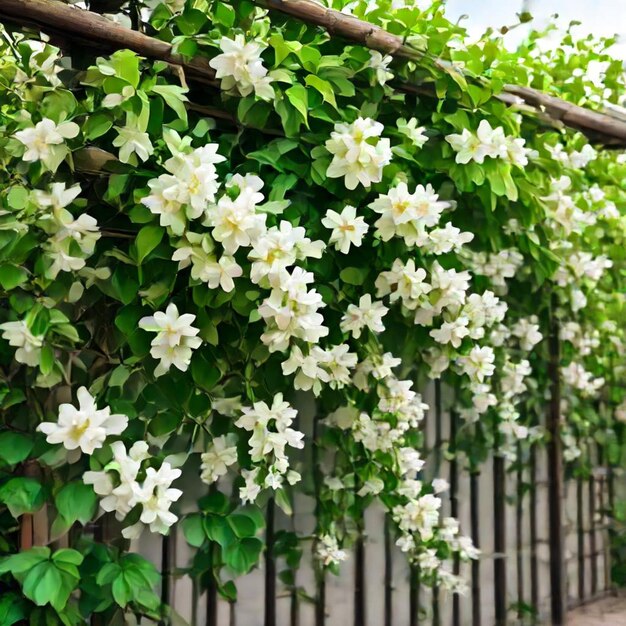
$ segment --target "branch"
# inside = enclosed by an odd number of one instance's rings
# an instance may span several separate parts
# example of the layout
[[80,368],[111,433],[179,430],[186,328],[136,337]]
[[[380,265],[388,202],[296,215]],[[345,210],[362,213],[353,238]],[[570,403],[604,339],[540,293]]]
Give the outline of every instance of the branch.
[[[207,58],[199,57],[188,59],[174,52],[171,44],[123,27],[100,15],[70,6],[56,0],[0,0],[0,16],[23,26],[33,26],[50,34],[91,47],[97,46],[110,50],[128,48],[147,58],[156,59],[181,67],[190,80],[216,86],[218,82]],[[531,88],[507,85],[497,97],[509,106],[518,106],[525,114],[530,106],[541,121],[558,127],[562,124],[584,133],[593,141],[609,147],[626,147],[626,120],[609,108],[604,112],[597,112],[573,104]],[[422,53],[405,44],[401,38],[377,26],[318,4],[310,0],[255,0],[262,6],[291,16],[307,23],[322,27],[334,36],[401,58],[417,61],[426,59]],[[436,97],[429,84],[415,85],[401,84],[394,87],[401,91]],[[431,62],[444,71],[451,71],[453,66],[442,60],[436,59]],[[227,114],[213,114],[225,118]]]
[[[386,31],[382,28],[336,10],[327,8],[311,0],[253,0],[260,6],[289,15],[309,24],[316,25],[328,31],[331,36],[337,36],[372,49],[400,58],[418,60],[426,58],[423,53],[405,44],[402,38]],[[586,134],[591,139],[607,146],[626,147],[626,122],[608,108],[604,114],[581,107],[531,88],[506,85],[502,94],[495,96],[507,104],[511,104],[515,97],[556,121]],[[432,62],[441,69],[448,72],[454,69],[452,65],[440,59],[433,59]]]

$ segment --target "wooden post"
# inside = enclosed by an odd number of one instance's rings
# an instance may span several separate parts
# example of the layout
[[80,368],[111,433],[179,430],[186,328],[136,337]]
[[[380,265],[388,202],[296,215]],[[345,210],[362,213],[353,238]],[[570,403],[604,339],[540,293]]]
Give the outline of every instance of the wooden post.
[[393,592],[393,553],[391,532],[389,515],[385,515],[384,526],[384,548],[385,552],[384,573],[384,626],[393,626],[393,608],[392,604]]
[[359,532],[355,547],[355,575],[354,598],[354,626],[362,626],[366,624],[365,582],[365,573],[366,569],[365,554],[365,544],[363,532],[363,521],[361,520]]
[[[450,513],[452,518],[458,518],[458,462],[455,455],[450,462],[450,472],[449,476],[450,490]],[[456,413],[453,409],[450,413],[450,438],[449,451],[456,453],[457,417]],[[460,601],[459,594],[454,594],[452,598],[452,626],[460,626]],[[453,563],[453,573],[458,576],[460,572],[460,559],[458,553],[455,553]]]
[[517,473],[516,480],[517,484],[516,497],[516,555],[517,589],[518,615],[519,619],[523,618],[522,606],[525,601],[524,578],[523,555],[523,527],[524,505],[524,492],[525,494],[523,475],[522,452],[522,446],[518,441],[517,448]]
[[585,597],[585,555],[584,526],[583,503],[583,480],[581,476],[577,476],[576,481],[577,522],[577,542],[578,582],[578,599],[582,602]]
[[549,324],[549,365],[548,369],[550,384],[550,400],[548,413],[547,426],[550,437],[548,444],[549,515],[550,574],[551,596],[551,616],[553,626],[561,626],[565,623],[566,615],[564,576],[564,552],[563,519],[562,509],[563,505],[563,474],[562,447],[560,433],[560,405],[561,399],[560,376],[560,350],[558,321],[555,316],[556,299],[553,295]]

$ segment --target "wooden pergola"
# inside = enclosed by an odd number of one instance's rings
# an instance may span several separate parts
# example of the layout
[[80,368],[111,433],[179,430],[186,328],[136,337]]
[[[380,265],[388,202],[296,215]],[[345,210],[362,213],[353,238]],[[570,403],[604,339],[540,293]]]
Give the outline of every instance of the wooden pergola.
[[[55,38],[62,45],[80,44],[105,50],[130,49],[147,58],[164,61],[181,69],[187,80],[218,86],[214,71],[205,57],[185,58],[174,52],[172,46],[168,43],[117,24],[97,13],[76,8],[57,0],[1,0],[0,5],[0,18],[19,26],[36,28]],[[548,124],[572,128],[585,134],[592,142],[611,148],[626,148],[626,115],[617,107],[604,107],[603,111],[590,110],[526,86],[507,85],[496,97],[507,104],[532,113]],[[426,61],[425,54],[406,44],[402,38],[377,26],[309,0],[256,0],[257,4],[273,11],[279,12],[324,29],[331,35],[404,60]],[[415,84],[394,83],[396,90],[435,96],[430,83]],[[224,110],[202,107],[203,113],[224,119],[233,119]],[[444,71],[458,71],[448,63],[439,59],[430,59],[432,63]]]

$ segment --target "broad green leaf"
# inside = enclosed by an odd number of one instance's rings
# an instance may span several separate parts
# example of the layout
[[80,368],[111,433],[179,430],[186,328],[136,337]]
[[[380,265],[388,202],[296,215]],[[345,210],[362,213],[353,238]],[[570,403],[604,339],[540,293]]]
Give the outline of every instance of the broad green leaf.
[[21,477],[12,478],[0,487],[0,502],[3,502],[8,508],[12,516],[16,518],[25,513],[32,513],[40,509],[46,501],[46,493],[44,487],[35,478]]
[[69,525],[77,521],[84,525],[88,523],[96,513],[98,505],[98,499],[92,487],[76,480],[62,487],[55,497],[55,504],[59,513]]
[[163,238],[165,231],[163,228],[157,225],[146,225],[139,232],[136,239],[135,244],[137,248],[137,254],[138,262],[141,264],[144,260],[159,244]]
[[34,446],[34,442],[32,438],[20,433],[4,431],[0,435],[0,460],[9,465],[14,465],[23,461],[28,458]]

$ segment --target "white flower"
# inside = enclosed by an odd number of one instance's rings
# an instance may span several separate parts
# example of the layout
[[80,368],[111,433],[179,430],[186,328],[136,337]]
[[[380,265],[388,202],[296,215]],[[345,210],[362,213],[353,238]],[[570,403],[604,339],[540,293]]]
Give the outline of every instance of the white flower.
[[495,158],[509,158],[508,148],[519,149],[519,145],[508,142],[501,127],[493,129],[487,120],[481,120],[475,136],[467,129],[463,129],[462,134],[452,134],[445,136],[448,142],[457,153],[456,162],[460,164],[467,164],[471,160],[482,165],[486,157]]
[[307,284],[313,282],[313,274],[305,271],[301,268],[295,267],[290,274],[284,269],[277,281],[277,285],[272,291],[269,297],[264,300],[258,310],[260,315],[266,320],[267,328],[261,337],[264,344],[268,346],[271,352],[286,350],[292,337],[312,343],[317,343],[321,337],[326,336],[329,331],[323,324],[323,316],[316,311],[324,306],[321,295],[315,289],[307,290]]
[[211,484],[227,473],[228,467],[237,462],[236,436],[232,433],[216,437],[212,440],[207,451],[201,455],[201,480],[207,484]]
[[79,184],[74,185],[70,188],[66,188],[66,184],[61,182],[51,184],[48,193],[37,189],[33,192],[38,205],[43,208],[51,208],[54,214],[61,209],[65,208],[75,200],[81,192],[81,188]]
[[288,359],[282,363],[282,370],[284,375],[290,375],[296,373],[294,381],[294,388],[298,390],[308,390],[312,389],[316,395],[320,393],[323,384],[329,381],[329,374],[321,365],[329,361],[329,355],[323,350],[317,346],[313,346],[307,355],[303,354],[302,350],[295,344],[291,349],[290,355]]
[[325,566],[335,565],[347,559],[347,553],[343,550],[339,549],[337,538],[330,535],[326,534],[319,537],[319,540],[316,544],[316,556],[323,564]]
[[2,338],[7,340],[10,346],[18,348],[15,353],[15,360],[20,363],[34,367],[38,365],[40,360],[41,350],[43,343],[43,335],[34,335],[24,320],[6,322],[0,325],[0,330],[3,330]]
[[467,243],[473,240],[475,234],[468,232],[463,232],[449,222],[442,228],[438,228],[434,229],[428,233],[428,238],[424,246],[427,252],[437,255],[449,253],[453,250],[457,252]]
[[151,532],[163,534],[167,534],[171,526],[179,519],[169,510],[172,503],[178,500],[182,494],[181,490],[170,487],[171,483],[181,475],[181,470],[177,468],[172,468],[168,462],[163,462],[160,468],[156,470],[152,467],[147,467],[145,480],[140,486],[137,482],[133,484],[133,495],[129,503],[133,507],[139,503],[142,508],[140,522],[149,526]]
[[332,210],[328,210],[325,217],[321,221],[326,228],[332,229],[329,244],[335,244],[335,248],[343,254],[348,254],[351,245],[360,248],[364,234],[367,232],[369,227],[363,217],[356,215],[356,208],[347,204],[340,214]]
[[469,320],[465,317],[460,317],[455,320],[448,322],[449,321],[444,322],[440,328],[431,330],[429,334],[439,343],[444,344],[450,344],[455,348],[460,347],[463,338],[467,336],[469,333],[467,326]]
[[220,287],[226,292],[230,292],[236,287],[233,279],[242,276],[243,270],[238,264],[233,257],[224,255],[216,262],[210,263],[206,265],[204,274],[209,287],[213,289]]
[[433,491],[436,494],[442,493],[448,491],[450,487],[450,485],[446,479],[442,478],[435,478],[432,482]]
[[542,340],[543,336],[539,329],[538,321],[536,316],[531,316],[531,318],[522,318],[511,328],[511,332],[514,336],[519,337],[521,350],[529,351]]
[[94,399],[85,387],[80,387],[77,392],[79,409],[70,404],[60,404],[58,422],[42,422],[37,429],[47,435],[46,439],[49,444],[62,444],[68,450],[74,450],[79,448],[85,453],[91,455],[95,449],[102,447],[107,436],[114,435],[120,435],[126,428],[128,424],[128,419],[125,415],[117,414],[111,415],[109,406],[98,410]]
[[368,206],[381,215],[375,224],[377,234],[383,241],[387,241],[396,236],[404,238],[408,246],[420,245],[424,240],[425,227],[431,227],[436,225],[444,209],[450,206],[450,202],[440,201],[431,185],[417,185],[413,193],[409,193],[407,183],[401,182],[395,187],[390,189],[386,195],[381,195]]
[[425,133],[425,127],[417,126],[418,122],[416,118],[411,118],[407,121],[404,117],[397,120],[397,127],[399,132],[408,137],[412,144],[419,149],[423,147],[428,140],[428,137]]
[[235,91],[242,96],[246,96],[253,92],[261,99],[270,100],[274,99],[274,91],[271,85],[272,78],[268,74],[268,70],[264,67],[261,54],[266,47],[255,41],[246,42],[243,34],[237,34],[234,39],[222,37],[219,44],[223,53],[213,58],[209,63],[212,68],[216,70],[216,77],[222,79],[221,88],[225,91]]
[[154,150],[148,134],[137,129],[131,126],[124,127],[115,127],[118,135],[113,141],[113,146],[120,148],[119,155],[119,159],[124,163],[136,164],[136,160],[132,157],[135,153],[140,160],[146,162]]
[[493,349],[489,346],[480,347],[475,345],[466,356],[461,356],[457,360],[463,370],[471,379],[479,382],[483,382],[485,378],[491,377],[495,371],[495,354]]
[[382,124],[368,118],[359,118],[351,124],[337,123],[331,136],[325,145],[327,150],[334,156],[326,173],[329,178],[344,178],[346,188],[353,191],[360,183],[365,187],[382,180],[383,167],[391,162],[392,154],[389,139],[380,137],[384,128]]
[[248,247],[254,244],[257,240],[266,230],[265,225],[266,215],[255,213],[255,206],[263,199],[263,195],[249,188],[244,188],[234,200],[228,195],[222,196],[216,205],[207,209],[207,223],[213,227],[212,234],[213,238],[221,243],[226,254],[233,255],[241,247]]
[[410,259],[404,264],[401,259],[396,259],[394,262],[390,271],[382,272],[378,277],[375,283],[377,290],[377,296],[380,297],[390,294],[390,302],[393,303],[400,299],[405,307],[410,310],[415,310],[420,304],[422,297],[429,293],[432,289],[431,285],[425,282],[426,276],[426,271],[421,268],[416,268],[414,259]]
[[150,332],[156,332],[157,336],[152,340],[151,357],[161,360],[155,369],[154,375],[158,377],[168,371],[172,365],[182,371],[186,371],[191,360],[192,350],[198,348],[203,341],[198,337],[199,329],[192,326],[196,316],[192,314],[184,314],[179,316],[177,306],[173,303],[169,303],[165,313],[157,312],[152,316],[143,317],[139,322],[139,327]]
[[353,337],[357,339],[361,336],[362,330],[367,327],[374,333],[382,332],[385,328],[381,320],[389,310],[380,302],[372,302],[371,294],[366,294],[360,297],[358,306],[353,304],[349,305],[345,314],[342,318],[340,325],[342,332],[351,332]]
[[73,122],[63,122],[57,125],[52,119],[44,118],[33,127],[16,132],[14,137],[27,147],[22,159],[27,162],[42,161],[49,169],[54,171],[69,151],[64,143],[66,139],[75,138],[79,132],[79,126]]
[[383,85],[394,77],[393,73],[389,69],[389,64],[393,61],[393,57],[389,55],[384,56],[378,51],[374,50],[370,50],[370,58],[367,66],[375,71],[376,80],[381,85]]
[[253,503],[261,491],[261,486],[256,482],[260,470],[258,467],[251,470],[242,470],[241,474],[245,481],[245,485],[239,489],[239,496],[243,503]]

